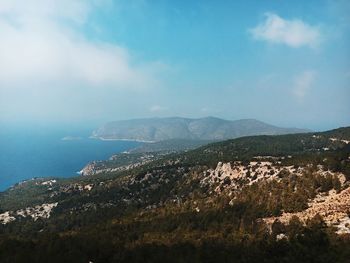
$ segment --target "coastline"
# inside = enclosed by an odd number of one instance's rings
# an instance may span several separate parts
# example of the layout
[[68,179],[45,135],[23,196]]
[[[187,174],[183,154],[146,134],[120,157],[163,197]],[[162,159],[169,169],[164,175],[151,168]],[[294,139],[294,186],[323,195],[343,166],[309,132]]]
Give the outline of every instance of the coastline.
[[[13,140],[2,140],[2,147],[0,151],[1,174],[0,177],[0,192],[8,191],[12,187],[21,182],[35,178],[45,178],[49,177],[60,178],[67,178],[79,176],[82,169],[90,162],[96,160],[106,160],[115,154],[128,151],[143,144],[135,142],[124,140],[103,143],[102,140],[88,140],[90,133],[79,135],[82,139],[78,140],[61,140],[66,137],[65,132],[55,131],[43,134],[39,134],[20,130],[12,135]],[[10,135],[4,132],[5,138]],[[14,151],[9,151],[6,149],[17,149]],[[71,132],[76,134],[79,132],[73,131]],[[30,158],[27,158],[30,151]],[[79,143],[74,142],[79,141]]]
[[150,143],[156,143],[156,141],[139,140],[137,139],[118,139],[108,138],[93,136],[93,135],[88,138],[92,139],[96,139],[104,141],[129,141],[133,142]]

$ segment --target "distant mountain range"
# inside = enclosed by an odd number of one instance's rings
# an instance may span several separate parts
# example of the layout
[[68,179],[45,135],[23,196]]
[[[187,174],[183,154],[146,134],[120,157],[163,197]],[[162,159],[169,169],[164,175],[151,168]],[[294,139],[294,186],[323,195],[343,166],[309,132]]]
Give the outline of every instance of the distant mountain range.
[[107,123],[93,132],[93,137],[103,139],[114,139],[127,140],[150,141],[154,142],[175,139],[198,140],[222,140],[254,135],[276,135],[298,133],[308,132],[311,130],[292,128],[284,128],[278,127],[253,119],[246,119],[231,121],[213,117],[208,117],[195,119],[176,117],[160,118],[139,119],[116,121]]

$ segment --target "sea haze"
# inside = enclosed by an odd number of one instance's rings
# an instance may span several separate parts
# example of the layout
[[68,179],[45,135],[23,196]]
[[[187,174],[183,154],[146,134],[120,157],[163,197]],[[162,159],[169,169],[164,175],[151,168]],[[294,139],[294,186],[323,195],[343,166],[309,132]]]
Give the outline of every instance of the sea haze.
[[108,158],[113,154],[125,151],[140,145],[138,142],[126,141],[104,141],[89,138],[90,130],[68,130],[28,128],[2,128],[0,131],[0,192],[14,184],[26,179],[37,177],[67,177],[78,176],[77,172],[81,170],[88,162],[95,160],[103,160]]

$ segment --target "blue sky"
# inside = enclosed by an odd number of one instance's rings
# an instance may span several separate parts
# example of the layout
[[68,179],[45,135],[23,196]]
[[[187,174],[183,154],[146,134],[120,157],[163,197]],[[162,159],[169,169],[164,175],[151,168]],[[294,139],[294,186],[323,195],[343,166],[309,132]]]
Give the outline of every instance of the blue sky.
[[131,118],[176,116],[191,117],[216,116],[229,119],[254,118],[282,126],[304,127],[319,130],[350,125],[350,3],[345,0],[288,1],[284,0],[222,1],[99,0],[90,1],[70,0],[29,0],[24,2],[19,0],[0,0],[0,121],[20,123],[26,122],[45,123],[101,123],[105,121]]

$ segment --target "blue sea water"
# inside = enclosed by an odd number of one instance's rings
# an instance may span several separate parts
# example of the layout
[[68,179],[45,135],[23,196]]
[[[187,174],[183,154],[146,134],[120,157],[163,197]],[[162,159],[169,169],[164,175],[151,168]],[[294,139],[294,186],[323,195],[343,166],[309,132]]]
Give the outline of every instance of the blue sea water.
[[[141,143],[128,141],[104,141],[88,138],[92,130],[46,129],[15,127],[6,129],[2,127],[0,130],[0,192],[18,182],[35,177],[68,177],[77,176],[77,172],[81,170],[88,162],[95,160],[103,160],[107,159],[113,154],[122,152],[138,146]],[[67,136],[75,136],[70,140],[61,140]]]

